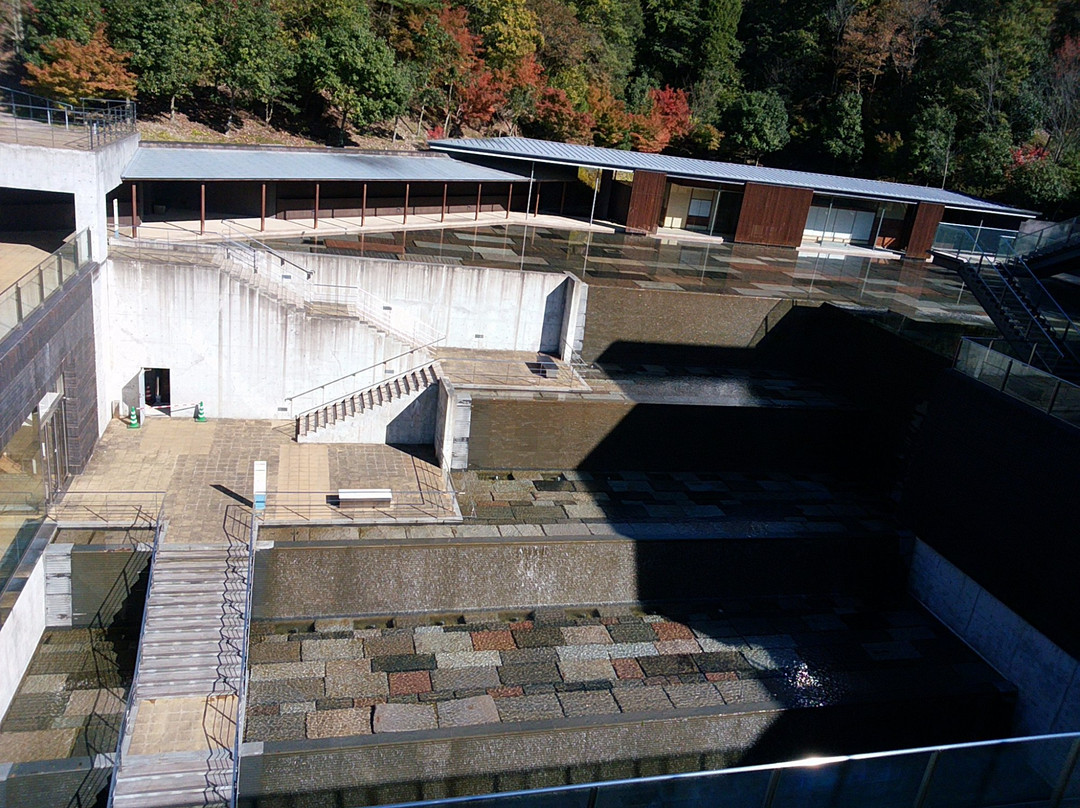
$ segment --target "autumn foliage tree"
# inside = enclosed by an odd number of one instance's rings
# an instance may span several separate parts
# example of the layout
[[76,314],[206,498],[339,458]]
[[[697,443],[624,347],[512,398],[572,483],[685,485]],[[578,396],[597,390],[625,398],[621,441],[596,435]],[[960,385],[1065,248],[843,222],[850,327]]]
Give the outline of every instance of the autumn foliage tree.
[[71,39],[55,39],[43,45],[41,49],[44,64],[27,63],[26,68],[28,76],[23,83],[40,93],[66,102],[75,102],[83,98],[133,98],[136,91],[136,78],[126,67],[130,54],[117,51],[108,43],[103,23],[97,27],[88,43],[83,44]]

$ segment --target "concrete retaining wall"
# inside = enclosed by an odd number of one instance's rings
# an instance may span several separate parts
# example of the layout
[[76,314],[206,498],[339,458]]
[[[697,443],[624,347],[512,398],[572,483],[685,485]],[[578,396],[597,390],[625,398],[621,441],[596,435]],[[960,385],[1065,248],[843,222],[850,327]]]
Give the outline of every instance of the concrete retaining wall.
[[671,405],[585,400],[574,401],[493,399],[474,396],[468,446],[468,467],[478,469],[632,469],[690,471],[694,470],[833,471],[848,469],[854,464],[869,467],[880,447],[866,437],[876,434],[873,415],[858,410]]
[[989,663],[1019,688],[1014,730],[1017,735],[1033,735],[1062,732],[1075,732],[1080,725],[1080,662],[1068,654],[927,544],[917,540],[914,547],[909,582],[911,593]]
[[38,560],[7,618],[0,629],[0,718],[5,714],[32,659],[45,628],[46,619],[45,596],[45,563],[43,554]]
[[[283,544],[258,553],[253,619],[295,619],[344,615],[390,615],[421,612],[530,609],[542,606],[568,606],[743,597],[839,591],[891,591],[899,556],[895,543],[858,537],[744,538],[733,540],[635,540],[614,536],[561,539],[388,543],[370,541],[360,545]],[[264,529],[262,539],[272,540],[273,530]]]
[[445,335],[447,346],[560,353],[568,287],[572,281],[564,274],[426,264],[408,261],[394,261],[319,254],[292,254],[298,263],[315,272],[314,280],[318,283],[348,286],[356,285]]
[[[144,368],[170,368],[172,403],[187,406],[203,400],[209,417],[258,418],[287,418],[291,414],[285,398],[374,364],[369,378],[358,376],[353,389],[359,389],[387,376],[387,369],[378,363],[409,350],[404,345],[353,318],[306,315],[303,311],[257,291],[211,267],[111,260],[105,328],[107,345],[104,376],[108,400],[123,400],[124,405],[141,404],[140,371]],[[408,355],[391,364],[390,371],[404,370],[410,365]]]
[[710,346],[741,349],[751,347],[762,337],[764,320],[775,307],[788,307],[787,302],[765,298],[600,286],[592,285],[588,293],[588,316],[585,324],[581,354],[584,361],[648,361],[647,352],[650,346]]

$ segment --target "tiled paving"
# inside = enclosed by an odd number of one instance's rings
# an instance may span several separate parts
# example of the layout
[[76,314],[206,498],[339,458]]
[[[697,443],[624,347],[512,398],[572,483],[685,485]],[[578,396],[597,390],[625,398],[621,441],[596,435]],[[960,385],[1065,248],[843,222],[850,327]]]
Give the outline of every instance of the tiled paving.
[[626,607],[549,608],[519,615],[449,615],[254,624],[251,643],[249,704],[246,734],[249,741],[278,741],[455,728],[468,725],[507,725],[590,716],[604,718],[695,709],[815,708],[887,698],[925,698],[986,688],[1008,692],[1008,684],[910,601],[876,607],[846,596],[733,601],[690,612],[687,607],[648,610]]
[[0,760],[13,763],[86,756],[114,752],[132,675],[137,637],[116,625],[116,630],[92,629],[46,630],[0,728]]
[[[150,417],[139,430],[127,429],[125,424],[114,419],[99,442],[85,472],[75,478],[54,516],[62,520],[93,521],[95,514],[110,510],[121,521],[136,507],[157,509],[155,495],[137,492],[164,492],[169,527],[165,542],[182,544],[226,542],[221,527],[226,506],[251,503],[254,460],[266,460],[270,498],[267,520],[390,521],[403,517],[426,522],[455,517],[454,501],[430,452],[409,453],[389,446],[361,445],[295,444],[291,439],[293,422],[211,420],[201,424],[187,418]],[[343,510],[328,505],[326,496],[340,488],[390,488],[396,493],[397,508]]]

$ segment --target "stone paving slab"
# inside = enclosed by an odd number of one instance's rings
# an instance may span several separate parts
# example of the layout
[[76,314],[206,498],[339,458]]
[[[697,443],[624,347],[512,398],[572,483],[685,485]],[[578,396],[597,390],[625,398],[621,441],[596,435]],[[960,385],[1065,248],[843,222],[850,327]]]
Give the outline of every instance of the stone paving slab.
[[[272,720],[301,713],[310,717],[297,737],[327,737],[344,729],[331,718],[310,719],[313,713],[375,708],[376,732],[562,719],[685,710],[723,710],[761,704],[782,708],[830,706],[854,700],[953,692],[963,686],[1008,685],[913,604],[891,610],[888,618],[849,597],[808,596],[735,601],[661,614],[623,607],[544,608],[511,623],[491,614],[462,615],[448,620],[448,615],[411,615],[382,629],[363,629],[363,640],[346,646],[362,655],[356,659],[306,663],[252,662],[252,706],[259,720],[248,725],[247,740],[272,740],[299,724]],[[282,643],[270,622],[254,626],[251,648]],[[328,642],[310,628],[287,637],[287,645]],[[922,639],[891,639],[891,625]],[[290,678],[293,674],[317,672],[319,664],[325,669],[323,678]]]

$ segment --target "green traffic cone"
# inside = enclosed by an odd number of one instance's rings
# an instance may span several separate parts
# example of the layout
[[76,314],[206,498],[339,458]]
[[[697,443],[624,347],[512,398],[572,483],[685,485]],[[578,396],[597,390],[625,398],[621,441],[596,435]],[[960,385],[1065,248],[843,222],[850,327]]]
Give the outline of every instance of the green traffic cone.
[[138,415],[136,407],[132,405],[129,411],[129,418],[128,429],[139,429],[141,425],[139,421]]
[[195,422],[206,422],[203,402],[200,401],[197,405],[195,409]]

